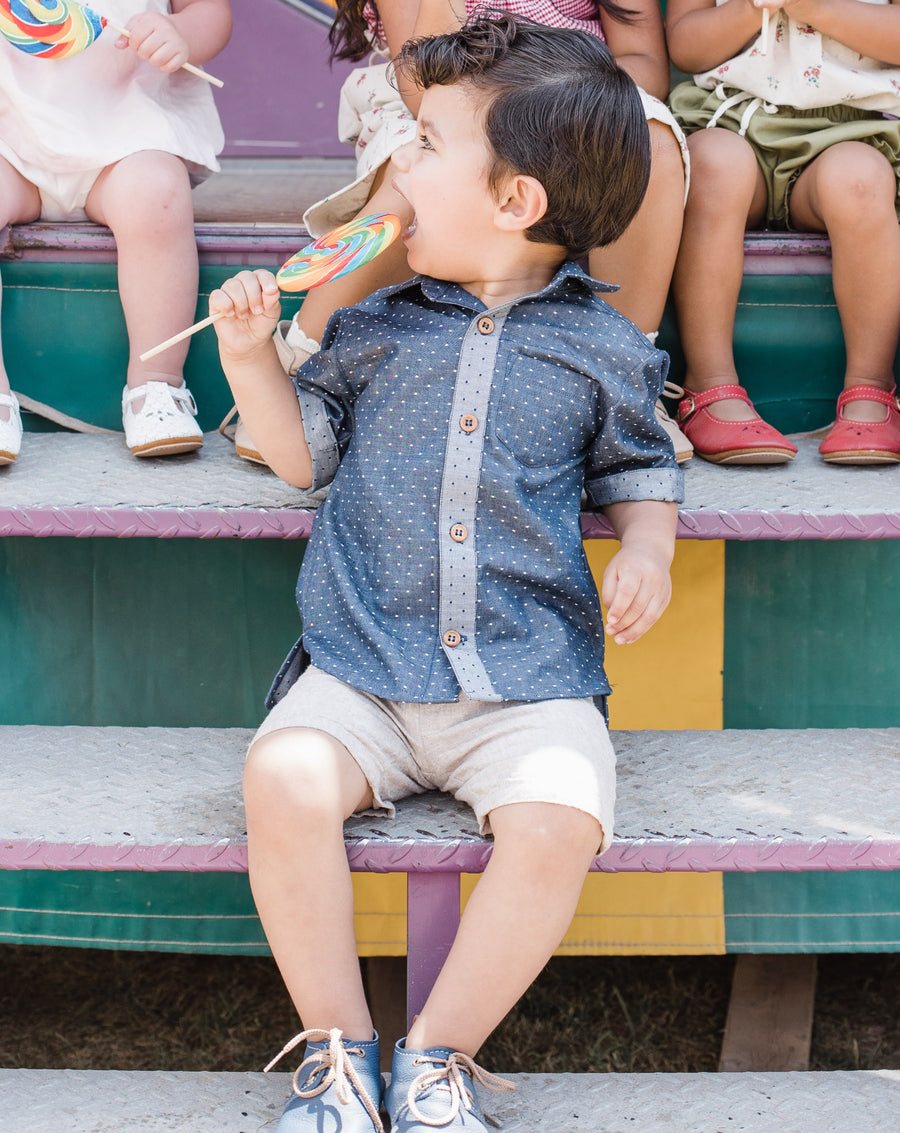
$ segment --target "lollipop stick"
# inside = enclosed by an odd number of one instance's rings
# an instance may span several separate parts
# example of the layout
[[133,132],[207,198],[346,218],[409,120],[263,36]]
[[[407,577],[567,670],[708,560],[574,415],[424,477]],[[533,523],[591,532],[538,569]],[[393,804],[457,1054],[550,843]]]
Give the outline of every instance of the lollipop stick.
[[763,8],[762,17],[759,55],[767,55],[767,42],[769,27],[770,12],[768,8]]
[[219,312],[196,323],[142,354],[138,357],[142,362],[154,357],[197,332],[211,325],[223,316],[225,312]]
[[[220,88],[224,86],[223,81],[217,78],[197,67],[185,61],[181,68],[210,83]],[[131,36],[128,30],[106,19],[107,25],[114,31],[130,40]]]

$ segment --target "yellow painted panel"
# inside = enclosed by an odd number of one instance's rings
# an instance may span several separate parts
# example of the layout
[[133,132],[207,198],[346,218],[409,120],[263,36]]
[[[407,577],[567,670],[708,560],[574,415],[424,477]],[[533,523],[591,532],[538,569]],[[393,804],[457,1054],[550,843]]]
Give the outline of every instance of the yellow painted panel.
[[[575,916],[557,955],[689,955],[724,954],[725,950],[725,930],[722,874],[716,873],[658,873],[589,874]],[[406,874],[353,874],[358,952],[363,956],[405,955],[406,949]],[[463,908],[480,875],[461,876],[461,900]]]
[[377,956],[406,955],[407,874],[385,874],[353,873],[354,909],[354,921],[358,952],[362,956]]
[[[660,621],[640,641],[622,647],[607,639],[607,673],[615,694],[610,699],[611,727],[622,730],[641,729],[722,729],[723,694],[725,541],[678,540],[672,571],[673,591],[672,601]],[[605,567],[619,547],[617,540],[587,540],[584,547],[599,590]]]
[[[646,873],[592,874],[588,876],[571,926],[556,955],[701,955],[725,953],[725,929],[722,873],[672,873],[661,874]],[[461,891],[463,906],[478,880],[477,875],[462,875]]]

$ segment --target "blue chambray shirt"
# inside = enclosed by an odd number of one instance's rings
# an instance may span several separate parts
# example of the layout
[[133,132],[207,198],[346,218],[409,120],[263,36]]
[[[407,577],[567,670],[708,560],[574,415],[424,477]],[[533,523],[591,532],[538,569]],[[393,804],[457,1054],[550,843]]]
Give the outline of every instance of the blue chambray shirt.
[[[421,276],[334,314],[320,350],[298,371],[295,381],[314,467],[314,489],[334,481],[317,514],[297,585],[305,648],[315,665],[359,689],[397,701],[446,702],[458,699],[461,688],[474,701],[528,700],[605,695],[610,691],[603,666],[604,638],[600,602],[582,545],[579,516],[582,487],[595,507],[621,501],[683,499],[683,479],[668,438],[653,415],[669,359],[594,292],[612,290],[567,261],[543,290],[491,310],[459,285]],[[276,680],[270,703],[280,699],[297,668],[290,657]]]

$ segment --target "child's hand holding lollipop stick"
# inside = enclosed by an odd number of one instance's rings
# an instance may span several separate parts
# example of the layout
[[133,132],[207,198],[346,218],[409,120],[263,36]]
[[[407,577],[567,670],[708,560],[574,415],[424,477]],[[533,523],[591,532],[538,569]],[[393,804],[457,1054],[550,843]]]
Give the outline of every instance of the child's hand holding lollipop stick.
[[[284,264],[276,276],[276,280],[281,290],[288,292],[304,291],[338,278],[368,263],[386,249],[400,233],[401,225],[400,219],[390,213],[353,220],[337,228],[301,249]],[[202,320],[141,355],[139,360],[146,361],[223,317],[223,311]]]

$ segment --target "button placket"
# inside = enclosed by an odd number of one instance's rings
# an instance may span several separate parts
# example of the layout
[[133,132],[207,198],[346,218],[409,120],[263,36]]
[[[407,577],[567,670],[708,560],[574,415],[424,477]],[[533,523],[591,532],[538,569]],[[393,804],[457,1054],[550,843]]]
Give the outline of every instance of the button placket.
[[475,647],[477,562],[476,555],[476,511],[484,443],[483,423],[487,417],[494,369],[506,311],[492,316],[482,315],[471,323],[462,345],[450,418],[450,425],[443,471],[440,510],[440,576],[439,629],[445,653],[464,692],[472,699],[499,700]]

